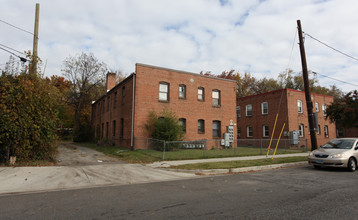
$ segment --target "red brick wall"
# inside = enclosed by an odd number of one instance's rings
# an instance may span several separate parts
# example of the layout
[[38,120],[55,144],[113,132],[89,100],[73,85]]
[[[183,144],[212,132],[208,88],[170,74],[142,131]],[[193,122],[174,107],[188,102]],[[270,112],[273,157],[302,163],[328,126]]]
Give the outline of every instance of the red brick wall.
[[[309,146],[311,146],[310,142],[310,138],[308,125],[307,110],[304,92],[290,89],[286,89],[284,90],[279,90],[247,97],[239,98],[237,100],[237,104],[241,109],[241,117],[237,119],[237,124],[241,129],[241,139],[247,139],[246,127],[250,125],[253,127],[253,135],[252,139],[271,138],[276,115],[279,109],[279,114],[274,136],[277,139],[284,123],[286,123],[284,131],[288,132],[291,131],[298,130],[300,124],[304,124],[304,138],[308,139]],[[311,93],[315,113],[315,103],[318,102],[319,106],[318,119],[320,127],[320,133],[316,135],[318,147],[319,146],[327,142],[328,140],[336,137],[336,129],[335,124],[329,122],[329,120],[325,120],[322,109],[322,104],[326,104],[328,106],[333,100],[332,96],[321,95]],[[269,115],[261,115],[261,102],[268,102]],[[252,104],[253,110],[253,116],[249,117],[245,117],[245,106],[248,104]],[[268,125],[270,133],[268,137],[263,137],[263,125]],[[301,100],[303,105],[303,113],[298,113],[297,100]],[[324,137],[324,126],[328,126],[329,133],[328,137]],[[282,95],[281,106],[280,104],[281,94]],[[305,143],[300,143],[300,145],[305,145]],[[289,138],[283,136],[280,138]]]
[[[186,129],[185,140],[213,139],[212,132],[212,121],[217,120],[221,121],[221,133],[226,133],[226,126],[230,125],[230,120],[236,121],[235,107],[236,109],[235,96],[236,98],[235,87],[236,83],[232,81],[220,79],[184,72],[157,67],[140,64],[136,64],[136,82],[135,115],[135,126],[134,135],[137,137],[148,137],[148,134],[144,126],[148,120],[149,112],[153,110],[159,114],[165,108],[176,113],[177,117],[186,119]],[[159,92],[159,82],[166,82],[170,84],[169,89],[169,102],[162,102],[158,100]],[[212,107],[212,89],[220,90],[221,96],[221,107]],[[205,134],[198,134],[198,119],[205,119]],[[186,85],[186,99],[179,99],[179,87],[180,83]],[[198,87],[203,87],[205,90],[205,97],[204,101],[198,101]]]

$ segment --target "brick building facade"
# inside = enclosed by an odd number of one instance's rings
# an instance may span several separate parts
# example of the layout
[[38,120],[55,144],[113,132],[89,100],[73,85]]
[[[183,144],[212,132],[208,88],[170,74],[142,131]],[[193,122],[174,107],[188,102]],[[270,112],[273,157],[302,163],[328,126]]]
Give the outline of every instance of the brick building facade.
[[[279,114],[273,139],[278,139],[279,135],[284,123],[285,123],[284,134],[281,138],[288,138],[289,132],[297,130],[299,131],[299,136],[303,139],[308,139],[308,144],[310,147],[310,138],[308,124],[308,117],[305,96],[304,92],[291,89],[284,89],[240,98],[237,98],[237,119],[238,139],[270,139],[272,134],[276,115]],[[325,143],[329,140],[336,137],[336,126],[328,120],[326,120],[324,114],[326,107],[333,102],[333,97],[331,96],[316,94],[312,93],[313,111],[317,113],[318,123],[318,130],[316,131],[317,145],[319,146]],[[305,145],[305,143],[300,143],[300,145]]]
[[151,110],[160,113],[164,108],[173,111],[185,128],[184,140],[221,139],[223,135],[226,131],[226,127],[236,121],[236,102],[235,81],[211,77],[198,74],[164,68],[142,64],[136,64],[136,71],[120,83],[114,86],[115,75],[107,74],[107,93],[97,101],[92,104],[92,125],[95,131],[95,138],[100,139],[107,138],[119,146],[136,149],[144,147],[134,142],[137,137],[150,137],[145,128]]

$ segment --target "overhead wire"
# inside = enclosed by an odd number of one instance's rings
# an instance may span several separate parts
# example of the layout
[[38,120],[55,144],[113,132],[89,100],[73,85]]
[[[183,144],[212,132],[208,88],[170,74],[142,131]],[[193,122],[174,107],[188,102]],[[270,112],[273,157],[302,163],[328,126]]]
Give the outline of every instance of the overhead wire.
[[29,34],[33,36],[35,36],[34,33],[31,32],[16,26],[9,23],[0,19],[0,22],[4,23],[12,27],[22,31]]
[[334,80],[339,81],[339,82],[351,85],[356,86],[358,87],[358,85],[356,84],[351,83],[344,81],[333,78],[322,74],[315,72],[311,72],[313,73],[321,76],[324,77]]
[[7,46],[0,43],[0,46],[4,47],[11,50],[16,51],[16,52],[21,54],[26,55],[24,52],[21,52],[17,50]]
[[16,54],[2,47],[0,47],[0,49],[5,51],[19,58],[20,60],[20,61],[24,62],[28,61],[26,58],[19,56]]
[[350,55],[335,48],[321,41],[316,38],[315,38],[307,33],[303,32],[305,35],[316,41],[329,48],[339,53],[352,59],[358,61],[358,58],[356,58]]

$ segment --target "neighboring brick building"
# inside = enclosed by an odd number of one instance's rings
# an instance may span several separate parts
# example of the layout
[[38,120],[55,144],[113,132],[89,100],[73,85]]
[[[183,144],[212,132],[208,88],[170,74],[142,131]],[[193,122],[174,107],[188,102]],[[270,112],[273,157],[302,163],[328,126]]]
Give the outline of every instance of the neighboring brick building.
[[[276,116],[278,112],[278,118],[274,135],[274,139],[278,138],[284,123],[286,123],[282,138],[287,139],[290,131],[299,130],[301,138],[308,139],[308,146],[311,146],[308,124],[307,110],[305,96],[304,92],[291,89],[284,89],[240,98],[237,98],[237,117],[238,139],[270,139],[272,134],[273,129]],[[336,137],[336,126],[328,120],[326,120],[324,114],[326,107],[333,102],[333,97],[331,96],[316,94],[312,93],[313,111],[318,113],[318,131],[316,131],[317,145],[319,146],[325,143],[329,140]],[[299,145],[305,145],[305,143],[300,143]]]
[[92,125],[95,129],[95,137],[99,139],[106,138],[113,141],[117,145],[136,149],[144,147],[135,143],[135,139],[139,137],[150,137],[145,128],[151,110],[159,113],[165,108],[174,112],[181,122],[185,127],[185,140],[221,139],[226,130],[227,126],[236,121],[236,102],[235,81],[217,78],[181,71],[141,64],[136,64],[136,72],[132,74],[119,84],[114,86],[115,75],[107,74],[107,93],[97,101],[92,104]]

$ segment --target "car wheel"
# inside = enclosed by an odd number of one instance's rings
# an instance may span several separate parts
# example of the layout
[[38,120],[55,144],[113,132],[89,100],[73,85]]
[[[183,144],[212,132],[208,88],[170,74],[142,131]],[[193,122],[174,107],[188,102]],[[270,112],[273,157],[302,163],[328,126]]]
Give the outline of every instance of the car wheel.
[[356,170],[357,166],[356,162],[354,158],[350,158],[348,162],[348,170],[353,172],[354,171]]

